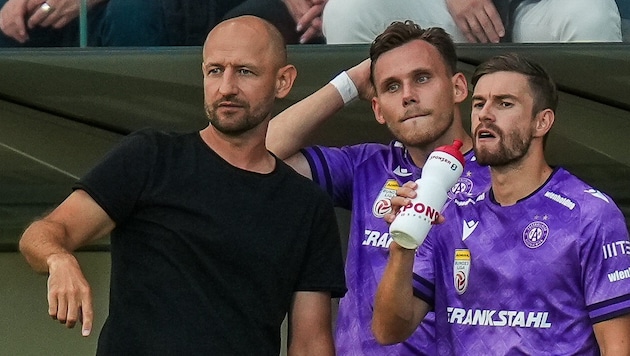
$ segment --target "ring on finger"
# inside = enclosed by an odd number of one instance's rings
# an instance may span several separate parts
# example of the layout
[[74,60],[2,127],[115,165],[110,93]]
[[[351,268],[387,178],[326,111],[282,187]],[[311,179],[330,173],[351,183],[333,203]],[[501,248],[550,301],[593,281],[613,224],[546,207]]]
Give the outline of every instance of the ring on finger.
[[44,2],[40,7],[39,9],[43,11],[44,13],[48,13],[52,11],[53,11],[53,7],[51,6],[46,2]]

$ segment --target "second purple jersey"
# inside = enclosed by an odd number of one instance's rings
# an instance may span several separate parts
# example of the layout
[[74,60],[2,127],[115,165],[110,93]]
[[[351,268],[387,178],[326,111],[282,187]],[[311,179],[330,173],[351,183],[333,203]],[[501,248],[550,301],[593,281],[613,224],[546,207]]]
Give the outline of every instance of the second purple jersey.
[[556,169],[544,185],[527,197],[510,206],[501,206],[493,200],[491,191],[472,198],[451,201],[444,211],[446,222],[433,228],[425,242],[418,250],[414,268],[414,294],[434,306],[435,324],[439,355],[600,355],[592,325],[630,312],[630,243],[623,216],[610,197],[592,188],[562,168]]
[[[302,150],[309,163],[314,181],[330,194],[336,206],[351,210],[352,214],[346,261],[346,280],[348,291],[340,302],[335,334],[336,353],[341,356],[354,355],[360,356],[377,355],[435,355],[436,351],[433,339],[433,327],[430,315],[417,331],[405,342],[390,346],[382,346],[377,343],[371,331],[371,325],[374,296],[388,259],[388,247],[392,240],[389,236],[389,225],[382,219],[391,209],[390,198],[394,196],[397,188],[406,182],[420,178],[421,169],[417,168],[401,142],[394,141],[387,145],[371,143],[335,148],[316,146]],[[462,176],[452,190],[451,196],[456,193],[475,195],[487,189],[490,183],[489,169],[478,165],[472,152],[465,154],[466,162]]]

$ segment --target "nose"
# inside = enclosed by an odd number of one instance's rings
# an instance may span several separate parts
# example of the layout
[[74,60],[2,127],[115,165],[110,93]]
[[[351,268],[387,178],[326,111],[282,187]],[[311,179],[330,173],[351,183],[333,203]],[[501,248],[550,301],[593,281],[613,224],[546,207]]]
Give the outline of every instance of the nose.
[[492,111],[491,103],[492,102],[488,101],[477,111],[477,116],[480,121],[495,121],[495,119],[494,115]]
[[221,78],[221,82],[218,90],[221,95],[225,96],[234,95],[238,93],[238,86],[236,81],[236,77],[234,72],[230,70],[225,70]]
[[419,101],[417,96],[415,92],[412,87],[413,86],[403,84],[402,91],[403,108],[404,107],[406,107],[410,105],[417,104]]

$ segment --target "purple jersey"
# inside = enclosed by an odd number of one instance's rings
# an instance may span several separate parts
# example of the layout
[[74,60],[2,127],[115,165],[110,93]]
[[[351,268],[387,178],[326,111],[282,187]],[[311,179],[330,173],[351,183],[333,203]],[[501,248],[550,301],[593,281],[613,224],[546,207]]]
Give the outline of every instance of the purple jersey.
[[[394,141],[387,145],[371,143],[338,148],[312,147],[303,150],[312,170],[313,180],[329,193],[337,206],[352,210],[352,215],[346,262],[346,280],[348,291],[340,302],[336,328],[335,342],[338,356],[355,355],[359,356],[376,355],[435,355],[435,345],[432,338],[433,330],[430,320],[426,320],[406,343],[383,347],[376,342],[371,331],[371,323],[375,293],[388,259],[388,248],[391,241],[388,225],[382,217],[391,210],[390,198],[394,196],[397,188],[406,182],[420,178],[421,170],[415,166],[401,142]],[[467,161],[462,176],[457,185],[452,188],[454,193],[477,194],[487,189],[490,179],[488,168],[477,165],[471,151],[465,155]]]
[[414,293],[434,306],[436,335],[439,355],[600,355],[592,324],[630,312],[630,243],[624,219],[619,209],[608,196],[592,188],[565,170],[558,167],[544,185],[529,196],[510,206],[500,206],[493,200],[491,191],[472,198],[452,201],[444,210],[445,223],[433,228],[423,245],[419,248],[414,269]]

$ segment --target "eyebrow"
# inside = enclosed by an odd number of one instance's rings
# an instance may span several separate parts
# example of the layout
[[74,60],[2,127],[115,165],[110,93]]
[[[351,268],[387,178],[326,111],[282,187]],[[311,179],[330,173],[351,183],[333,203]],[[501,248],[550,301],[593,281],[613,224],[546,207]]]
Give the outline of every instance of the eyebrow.
[[[502,94],[500,95],[492,95],[490,99],[494,100],[499,99],[497,100],[510,99],[517,101],[519,100],[517,96],[516,95],[508,94]],[[472,98],[472,100],[484,100],[485,98],[483,96],[479,95],[473,95]]]

